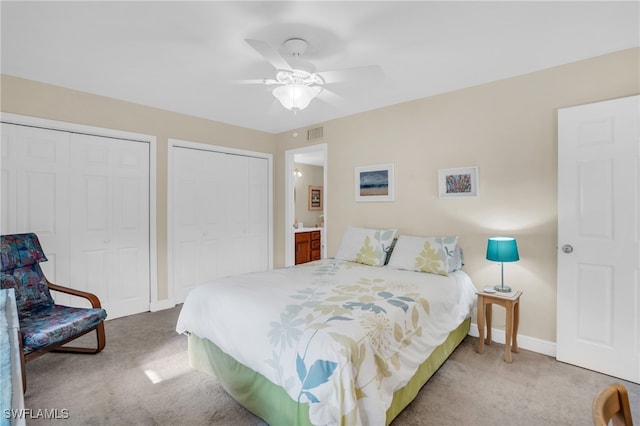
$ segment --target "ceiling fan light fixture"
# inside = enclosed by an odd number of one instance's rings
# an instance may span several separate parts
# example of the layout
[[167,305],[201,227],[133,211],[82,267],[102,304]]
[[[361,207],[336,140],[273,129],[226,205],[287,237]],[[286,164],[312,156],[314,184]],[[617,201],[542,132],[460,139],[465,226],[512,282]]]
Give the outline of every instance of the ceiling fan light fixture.
[[276,97],[283,107],[294,112],[305,109],[310,103],[323,89],[319,86],[310,86],[302,84],[298,84],[294,83],[277,87],[272,92],[275,98]]

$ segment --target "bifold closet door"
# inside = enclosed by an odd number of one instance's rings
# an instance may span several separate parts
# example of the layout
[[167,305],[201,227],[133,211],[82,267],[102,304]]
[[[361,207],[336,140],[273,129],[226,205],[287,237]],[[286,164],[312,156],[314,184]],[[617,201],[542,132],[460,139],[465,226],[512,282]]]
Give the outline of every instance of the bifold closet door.
[[225,178],[224,160],[225,154],[186,148],[174,147],[172,152],[173,158],[172,188],[173,198],[172,202],[173,212],[173,271],[176,303],[181,303],[192,288],[208,279],[218,277],[225,273],[225,205],[219,200],[228,182]]
[[[35,232],[38,236],[49,261],[41,264],[44,273],[50,281],[74,288],[92,292],[99,296],[111,319],[149,310],[150,292],[149,252],[149,143],[138,142],[2,123],[2,222],[1,234]],[[75,306],[89,306],[86,300],[62,294],[54,294],[57,303]]]
[[111,317],[119,317],[149,310],[149,145],[145,143],[85,135],[72,134],[70,142],[70,190],[72,195],[70,202],[70,223],[74,226],[70,239],[71,283],[74,288],[85,289],[98,295],[104,307]]
[[[66,132],[2,123],[1,201],[2,209],[1,234],[7,234],[33,232],[37,234],[49,261],[41,263],[41,268],[49,280],[63,284],[69,282],[68,244],[69,226],[68,216],[69,206],[69,166],[68,162],[70,133]],[[61,302],[70,303],[69,296],[63,296]]]
[[238,274],[246,272],[263,271],[268,269],[268,172],[267,159],[246,156],[232,155],[227,155],[226,163],[228,180],[227,207],[229,249],[229,273]]
[[172,153],[172,208],[173,212],[172,227],[172,268],[176,303],[181,303],[192,288],[206,281],[224,276],[268,269],[268,172],[266,159],[174,146]]

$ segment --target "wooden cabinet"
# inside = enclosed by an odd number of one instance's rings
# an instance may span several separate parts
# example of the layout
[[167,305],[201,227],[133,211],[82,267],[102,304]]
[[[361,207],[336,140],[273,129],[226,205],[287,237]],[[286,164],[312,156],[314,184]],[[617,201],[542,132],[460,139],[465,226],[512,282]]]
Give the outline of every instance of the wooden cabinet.
[[299,232],[295,233],[295,264],[300,264],[321,259],[321,231],[317,230],[318,231]]

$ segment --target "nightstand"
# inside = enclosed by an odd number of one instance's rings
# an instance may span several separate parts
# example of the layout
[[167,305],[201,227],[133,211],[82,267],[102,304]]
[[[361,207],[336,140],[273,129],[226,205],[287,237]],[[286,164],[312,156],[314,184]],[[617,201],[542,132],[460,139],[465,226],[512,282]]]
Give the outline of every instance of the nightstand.
[[517,335],[519,320],[519,310],[521,291],[517,291],[508,293],[490,293],[481,291],[477,293],[478,300],[477,303],[477,324],[479,333],[478,344],[478,353],[482,354],[484,352],[485,336],[485,317],[486,319],[486,344],[491,345],[491,339],[492,305],[495,304],[505,307],[506,313],[505,348],[505,353],[504,360],[508,363],[512,362],[511,352],[518,353]]

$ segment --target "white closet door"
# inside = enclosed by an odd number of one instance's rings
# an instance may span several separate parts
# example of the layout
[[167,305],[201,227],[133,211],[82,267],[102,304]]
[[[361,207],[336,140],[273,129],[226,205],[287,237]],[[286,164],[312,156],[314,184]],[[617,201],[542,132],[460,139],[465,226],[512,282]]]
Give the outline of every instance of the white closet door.
[[[174,172],[173,177],[173,207],[174,217],[173,224],[174,234],[173,251],[174,279],[176,283],[176,300],[181,303],[190,289],[208,279],[220,276],[226,272],[225,246],[226,231],[225,226],[226,214],[219,195],[225,190],[224,161],[225,155],[220,153],[183,148],[174,148],[173,153]],[[210,259],[206,263],[203,259]]]
[[172,153],[172,188],[173,200],[169,201],[173,210],[172,237],[173,281],[176,302],[181,303],[192,288],[206,281],[229,275],[268,269],[268,163],[266,159],[174,146]]
[[71,169],[70,182],[71,198],[70,221],[73,227],[70,240],[71,286],[97,294],[111,319],[149,310],[149,145],[144,143],[93,136],[72,134],[70,144],[70,163]]
[[[1,149],[2,155],[1,174],[2,234],[33,232],[37,234],[49,261],[41,264],[45,276],[52,282],[63,284],[69,282],[68,256],[68,234],[69,230],[68,213],[69,208],[68,167],[69,133],[3,123]],[[53,295],[59,303],[69,303],[70,299],[65,295]]]
[[240,258],[243,260],[239,266],[240,272],[261,271],[267,270],[269,267],[268,257],[269,247],[268,229],[269,231],[268,214],[268,189],[267,185],[268,179],[268,161],[263,158],[247,157],[248,166],[247,199],[248,209],[246,238],[243,251]]

